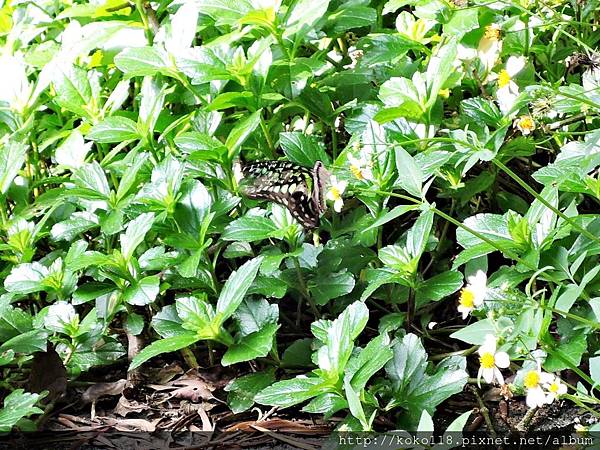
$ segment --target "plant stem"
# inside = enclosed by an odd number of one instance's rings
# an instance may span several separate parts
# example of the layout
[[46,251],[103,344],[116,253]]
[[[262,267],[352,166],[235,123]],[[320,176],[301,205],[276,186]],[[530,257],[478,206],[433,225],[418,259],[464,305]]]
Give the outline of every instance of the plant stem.
[[153,42],[153,33],[151,29],[149,20],[146,9],[143,3],[143,0],[135,0],[136,9],[137,9],[140,15],[144,28],[144,30],[148,45],[152,46]]
[[[187,347],[180,350],[182,356],[187,366],[192,369],[199,367],[199,365],[194,354],[190,348],[188,347]],[[209,355],[210,353],[210,347],[209,349]]]
[[268,147],[270,154],[269,156],[274,159],[275,157],[275,150],[272,139],[261,112],[260,119],[260,126],[267,142]]
[[310,307],[313,313],[317,319],[320,319],[320,314],[313,300],[308,291],[306,283],[303,276],[301,268],[299,262],[298,257],[294,257],[293,259],[297,274],[298,279],[300,286],[302,295],[306,300]]

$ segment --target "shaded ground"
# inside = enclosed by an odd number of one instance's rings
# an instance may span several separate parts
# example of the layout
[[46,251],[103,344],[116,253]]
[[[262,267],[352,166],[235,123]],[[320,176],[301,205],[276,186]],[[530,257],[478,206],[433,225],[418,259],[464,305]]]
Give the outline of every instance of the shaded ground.
[[[220,366],[204,369],[184,371],[181,362],[157,362],[159,366],[142,372],[142,382],[133,388],[127,381],[125,367],[91,371],[79,380],[70,384],[66,393],[48,408],[40,423],[42,431],[26,436],[14,434],[0,441],[0,448],[49,448],[56,449],[87,448],[234,448],[247,449],[268,447],[313,449],[321,448],[341,417],[325,421],[317,416],[306,414],[292,408],[280,411],[276,408],[256,407],[239,414],[232,413],[226,405],[227,394],[223,389],[237,374]],[[469,410],[473,411],[465,430],[467,435],[511,436],[542,432],[571,433],[577,424],[588,425],[594,422],[593,415],[567,402],[560,402],[539,410],[530,417],[526,417],[527,409],[522,398],[505,399],[498,387],[480,390],[468,385],[464,392],[450,399],[438,408],[436,428],[442,430],[458,415]],[[381,432],[395,429],[393,417],[378,417],[374,427]],[[56,376],[47,370],[47,379],[56,381]],[[110,382],[97,381],[108,379],[115,380]]]

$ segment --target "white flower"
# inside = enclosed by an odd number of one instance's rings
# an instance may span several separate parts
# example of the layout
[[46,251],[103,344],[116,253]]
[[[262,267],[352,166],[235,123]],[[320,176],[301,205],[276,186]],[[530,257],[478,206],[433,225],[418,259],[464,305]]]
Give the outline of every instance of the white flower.
[[347,182],[342,180],[340,181],[337,180],[336,176],[332,176],[330,181],[330,185],[329,189],[327,193],[327,199],[334,202],[334,210],[339,213],[342,209],[344,202],[342,196],[347,186]]
[[523,383],[527,391],[526,398],[526,403],[529,408],[541,407],[547,403],[546,393],[542,387],[542,384],[551,383],[554,377],[548,373],[542,372],[538,360],[538,365],[537,369],[528,371],[524,378]]
[[483,305],[487,290],[487,276],[482,270],[478,270],[476,274],[468,277],[466,286],[461,291],[459,301],[458,312],[462,313],[463,320],[475,309]]
[[505,114],[511,110],[519,94],[519,86],[511,79],[516,75],[524,68],[526,61],[525,57],[519,57],[511,56],[507,61],[505,68],[501,70],[498,74],[494,74],[490,79],[496,78],[498,83],[498,87],[496,95],[501,111]]
[[500,26],[496,24],[492,24],[485,27],[485,32],[478,45],[477,54],[485,68],[488,73],[493,67],[495,65],[502,47],[502,42],[500,38]]
[[496,352],[496,337],[490,334],[486,335],[484,343],[478,350],[480,366],[477,377],[479,383],[482,376],[487,383],[492,383],[496,379],[502,386],[504,383],[504,377],[498,368],[507,368],[510,363],[509,355],[505,352]]
[[535,130],[536,126],[535,122],[530,115],[524,115],[514,120],[514,126],[525,136],[529,135]]
[[567,387],[558,376],[552,375],[551,374],[551,378],[547,378],[546,382],[542,384],[546,390],[546,403],[549,404],[558,398],[558,397],[567,393]]
[[373,175],[370,162],[365,154],[361,154],[359,158],[354,157],[352,154],[348,154],[348,161],[350,166],[350,170],[357,179],[361,181],[365,180],[369,181],[373,181]]

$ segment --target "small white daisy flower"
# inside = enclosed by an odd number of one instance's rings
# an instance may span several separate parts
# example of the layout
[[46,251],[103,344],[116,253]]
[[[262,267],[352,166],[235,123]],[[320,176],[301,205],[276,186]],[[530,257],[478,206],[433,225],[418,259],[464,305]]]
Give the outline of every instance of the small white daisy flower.
[[370,162],[364,154],[361,154],[359,158],[357,158],[351,154],[348,154],[348,161],[350,166],[350,170],[355,177],[362,182],[364,180],[369,181],[373,181],[373,175]]
[[526,398],[526,403],[529,408],[541,407],[547,403],[546,394],[542,386],[544,384],[551,383],[554,377],[550,374],[541,371],[541,367],[538,365],[537,369],[528,371],[524,378],[523,383],[527,391]]
[[531,134],[536,128],[535,122],[531,116],[527,115],[523,115],[514,121],[514,126],[525,136]]
[[339,213],[342,209],[344,202],[342,196],[347,186],[347,182],[343,180],[339,181],[337,180],[336,176],[332,176],[330,180],[330,186],[326,196],[328,200],[333,201],[334,203],[334,210]]
[[551,380],[549,377],[543,385],[546,390],[546,403],[550,404],[560,396],[567,393],[567,387],[558,376],[551,375]]
[[483,345],[478,350],[480,366],[477,377],[479,384],[482,377],[488,383],[492,383],[496,379],[500,385],[504,385],[504,378],[499,369],[508,367],[510,363],[509,355],[505,352],[496,352],[497,343],[496,342],[496,337],[492,335],[487,335]]
[[477,51],[477,55],[486,69],[486,73],[490,71],[496,63],[502,47],[501,34],[500,35],[501,30],[499,25],[495,24],[491,24],[485,28],[485,32],[479,43]]
[[483,305],[487,290],[487,276],[482,270],[478,270],[476,274],[468,277],[466,286],[461,291],[459,299],[458,312],[462,313],[463,321],[475,309],[476,309]]
[[490,79],[497,79],[498,87],[496,95],[501,111],[505,114],[511,110],[519,94],[519,86],[513,81],[513,77],[517,75],[524,67],[526,62],[526,58],[512,56],[507,59],[505,68],[501,70],[498,74],[494,74]]

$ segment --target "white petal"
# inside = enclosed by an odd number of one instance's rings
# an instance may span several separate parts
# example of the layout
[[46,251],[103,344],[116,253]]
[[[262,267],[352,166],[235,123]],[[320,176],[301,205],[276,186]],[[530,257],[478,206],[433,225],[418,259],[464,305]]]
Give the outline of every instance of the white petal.
[[496,338],[495,336],[491,334],[487,334],[485,337],[484,343],[481,347],[480,349],[484,352],[488,352],[494,354],[496,350]]
[[334,203],[334,210],[339,213],[342,209],[344,203],[342,199],[336,199]]
[[553,383],[556,377],[552,374],[544,372],[540,372],[540,383],[543,384],[549,384]]
[[343,180],[339,182],[338,183],[337,187],[341,195],[344,192],[347,186],[348,182]]
[[472,309],[467,307],[463,305],[459,305],[457,308],[458,312],[461,313],[462,313],[462,319],[465,320],[471,311]]
[[568,389],[566,385],[561,383],[559,383],[557,394],[559,395],[563,395],[567,393]]
[[477,378],[477,382],[479,387],[481,387],[480,382],[481,378],[483,374],[483,369],[481,366],[478,371]]
[[327,200],[336,201],[336,197],[334,195],[332,190],[329,190],[326,195]]
[[487,276],[484,271],[480,270],[478,270],[475,274],[468,277],[468,283],[475,287],[481,287],[481,286],[485,287],[487,283]]
[[520,57],[512,56],[507,60],[506,66],[506,70],[511,77],[515,75],[521,71],[525,65],[526,61],[526,58],[521,56]]
[[532,389],[528,389],[526,399],[526,403],[529,408],[539,407],[543,406],[546,402],[546,396],[544,392],[540,387],[537,387]]
[[502,374],[498,368],[494,368],[494,371],[495,377],[498,381],[498,383],[502,385],[505,383],[504,378]]
[[494,379],[494,372],[495,372],[494,368],[484,368],[482,369],[482,373],[484,380],[488,383],[492,383]]
[[508,354],[505,352],[497,352],[495,355],[495,363],[497,367],[501,368],[505,368],[509,367],[510,363],[510,359]]

